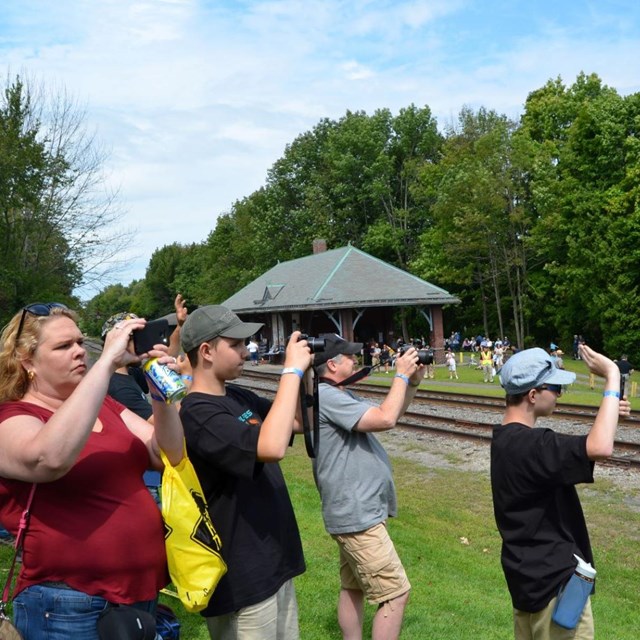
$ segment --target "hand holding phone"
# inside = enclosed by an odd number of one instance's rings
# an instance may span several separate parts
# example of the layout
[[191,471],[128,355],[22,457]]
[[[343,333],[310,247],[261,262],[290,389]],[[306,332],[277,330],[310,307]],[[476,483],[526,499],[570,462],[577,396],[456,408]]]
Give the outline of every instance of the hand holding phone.
[[169,322],[165,319],[158,319],[147,322],[143,328],[133,332],[133,339],[134,351],[136,355],[141,355],[153,349],[154,345],[159,344],[169,345]]

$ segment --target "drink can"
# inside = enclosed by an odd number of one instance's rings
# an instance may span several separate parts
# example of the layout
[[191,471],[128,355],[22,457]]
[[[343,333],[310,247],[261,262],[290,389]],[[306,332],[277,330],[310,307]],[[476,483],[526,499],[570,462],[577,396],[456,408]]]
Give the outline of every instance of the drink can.
[[187,388],[180,376],[174,371],[166,365],[159,363],[157,358],[153,358],[146,361],[143,366],[143,370],[148,379],[153,386],[164,399],[167,404],[170,404],[179,401],[187,395]]

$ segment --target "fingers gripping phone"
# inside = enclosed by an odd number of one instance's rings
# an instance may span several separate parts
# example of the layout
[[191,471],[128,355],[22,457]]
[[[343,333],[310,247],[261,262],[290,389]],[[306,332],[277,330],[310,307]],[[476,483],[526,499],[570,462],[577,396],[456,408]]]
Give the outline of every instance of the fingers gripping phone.
[[144,328],[133,331],[133,337],[134,351],[136,355],[141,355],[151,350],[155,344],[160,344],[169,345],[169,322],[165,319],[158,319],[147,322]]

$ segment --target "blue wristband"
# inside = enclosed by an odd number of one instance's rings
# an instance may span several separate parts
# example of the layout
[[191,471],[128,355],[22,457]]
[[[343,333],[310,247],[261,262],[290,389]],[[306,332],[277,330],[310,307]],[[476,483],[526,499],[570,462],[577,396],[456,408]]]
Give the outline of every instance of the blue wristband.
[[301,369],[293,367],[288,367],[283,369],[281,372],[281,375],[288,374],[292,373],[297,375],[300,379],[302,379],[304,375],[304,373]]
[[181,375],[181,379],[187,381],[192,381],[193,379],[194,378],[190,375],[183,374],[185,375]]
[[612,390],[606,390],[602,393],[604,397],[614,397],[618,399],[620,399],[620,394],[618,391]]
[[400,373],[396,373],[394,377],[402,379],[408,386],[409,384],[409,378],[407,375]]

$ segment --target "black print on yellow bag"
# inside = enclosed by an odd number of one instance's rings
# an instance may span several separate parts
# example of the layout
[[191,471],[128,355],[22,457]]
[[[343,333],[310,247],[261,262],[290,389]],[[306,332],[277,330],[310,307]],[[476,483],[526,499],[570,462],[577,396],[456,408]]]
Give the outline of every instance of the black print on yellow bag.
[[186,454],[177,466],[173,468],[162,451],[162,457],[165,467],[162,478],[161,494],[162,512],[165,525],[165,542],[169,572],[172,582],[185,609],[191,612],[198,612],[206,607],[219,581],[226,572],[227,568],[221,554],[222,543],[210,518],[202,489],[194,469]]

